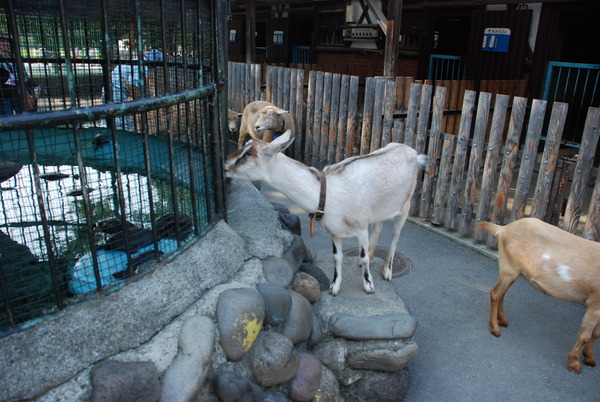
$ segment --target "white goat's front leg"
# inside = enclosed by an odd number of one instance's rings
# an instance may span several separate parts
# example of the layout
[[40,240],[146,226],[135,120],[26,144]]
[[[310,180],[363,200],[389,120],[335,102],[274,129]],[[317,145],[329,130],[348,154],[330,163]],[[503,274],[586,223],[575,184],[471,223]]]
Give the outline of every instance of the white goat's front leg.
[[329,292],[332,296],[336,296],[339,292],[341,288],[342,278],[342,270],[343,254],[342,250],[343,242],[343,238],[333,237],[333,246],[334,268],[333,279],[330,286]]
[[392,279],[393,262],[400,234],[403,227],[407,219],[409,207],[405,207],[401,214],[395,217],[394,231],[392,236],[388,254],[384,265],[382,271],[382,276],[384,280],[391,281]]
[[375,289],[373,279],[371,275],[369,267],[370,261],[370,257],[368,252],[369,248],[369,237],[368,228],[360,231],[357,236],[358,237],[360,257],[359,258],[359,265],[362,270],[363,282],[363,288],[365,292],[369,294],[374,293]]

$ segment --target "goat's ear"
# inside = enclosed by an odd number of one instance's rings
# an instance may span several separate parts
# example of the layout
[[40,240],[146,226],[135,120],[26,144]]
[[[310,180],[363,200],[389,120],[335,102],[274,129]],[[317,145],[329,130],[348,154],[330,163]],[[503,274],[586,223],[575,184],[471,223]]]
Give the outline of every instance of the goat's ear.
[[237,113],[236,116],[238,117],[242,117],[243,113]]
[[291,129],[287,129],[282,135],[278,137],[270,143],[268,144],[267,153],[270,155],[280,152],[286,149],[293,143],[294,139],[291,135]]
[[286,114],[290,112],[289,111],[281,109],[279,109],[275,112],[280,115],[282,114]]

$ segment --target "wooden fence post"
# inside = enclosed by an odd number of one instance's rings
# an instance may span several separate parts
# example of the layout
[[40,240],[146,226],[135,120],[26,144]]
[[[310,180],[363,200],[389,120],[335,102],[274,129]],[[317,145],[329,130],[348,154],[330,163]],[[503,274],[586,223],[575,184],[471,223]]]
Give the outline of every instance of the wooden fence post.
[[[446,93],[446,87],[437,87],[434,99],[433,113],[432,117],[428,148],[428,154],[432,163],[435,165],[437,161],[440,150],[441,130],[441,126],[443,114],[443,105]],[[435,186],[436,177],[435,176],[435,167],[432,167],[424,177],[419,216],[424,219],[428,219],[430,215],[432,194]]]
[[310,70],[309,75],[308,88],[306,110],[306,124],[305,129],[306,135],[305,142],[304,163],[308,165],[312,165],[312,153],[314,137],[314,110],[316,86],[316,72]]
[[491,99],[491,94],[486,92],[480,92],[476,118],[471,146],[471,150],[467,174],[465,181],[461,218],[459,226],[459,232],[465,236],[469,235],[471,230],[471,225],[477,191],[481,182],[478,178],[480,169],[482,165],[483,150],[485,149],[485,135],[487,130],[489,111]]
[[522,151],[521,159],[510,218],[510,222],[514,221],[521,218],[525,215],[525,211],[534,168],[536,163],[538,147],[545,115],[547,102],[543,100],[534,99],[533,101],[528,123],[528,128],[524,145]]
[[326,155],[326,164],[331,164],[335,162],[337,143],[337,131],[339,116],[340,105],[341,75],[339,74],[334,74],[332,80],[331,97],[330,120],[328,134],[328,147]]
[[547,132],[546,140],[540,165],[538,177],[532,203],[532,208],[530,216],[543,220],[546,215],[549,203],[551,191],[559,155],[559,150],[563,131],[566,119],[568,107],[567,103],[554,102],[551,116]]
[[358,125],[357,115],[358,113],[358,100],[359,76],[351,76],[350,81],[348,112],[348,117],[346,127],[346,148],[345,157],[349,157],[358,153],[355,146],[360,143],[356,141]]
[[417,109],[419,102],[419,98],[421,91],[421,84],[416,84],[412,83],[410,87],[410,93],[409,102],[407,108],[407,116],[405,126],[404,143],[409,146],[415,147],[416,143],[416,136],[417,114]]
[[466,91],[463,99],[462,110],[458,134],[456,150],[455,152],[450,187],[450,192],[448,198],[445,225],[447,229],[455,230],[457,225],[457,218],[460,194],[463,182],[466,158],[469,147],[469,141],[471,130],[476,93],[473,91]]
[[318,161],[320,145],[321,124],[323,101],[323,86],[325,73],[321,72],[316,73],[315,95],[314,102],[313,127],[312,149],[310,157],[312,166],[318,166]]
[[[496,171],[498,163],[508,104],[509,96],[505,95],[497,95],[495,99],[495,106],[491,126],[487,149],[487,153],[484,165],[481,187],[479,194],[479,202],[477,212],[477,222],[488,220],[488,217],[492,195],[492,187],[496,177]],[[485,237],[485,233],[481,231],[475,226],[473,232],[473,236],[476,241],[482,241]]]
[[375,78],[370,77],[366,79],[365,88],[364,103],[362,120],[362,124],[360,148],[360,155],[368,154],[371,140],[371,131],[372,123],[375,92]]
[[566,208],[563,225],[563,229],[571,233],[576,233],[580,217],[584,194],[592,172],[594,158],[600,134],[600,108],[589,107],[582,138],[579,156],[577,160],[569,197]]
[[320,169],[324,167],[327,163],[327,156],[329,137],[329,127],[331,116],[332,92],[332,85],[333,73],[325,73],[323,87],[323,102],[322,106],[321,129],[320,133],[319,156],[318,161],[316,166]]
[[381,137],[381,147],[386,146],[392,139],[392,128],[394,123],[394,119],[393,115],[395,110],[396,96],[396,79],[390,78],[385,78],[385,95],[383,113],[383,125]]
[[346,135],[346,128],[348,116],[349,103],[350,77],[349,75],[342,75],[340,83],[340,90],[338,114],[336,133],[336,146],[334,150],[334,156],[331,162],[339,162],[344,158],[344,154]]
[[586,223],[584,228],[583,237],[590,240],[596,241],[600,240],[599,236],[600,216],[600,169],[598,169],[598,175],[597,173],[595,184],[590,202]]
[[[425,151],[425,145],[427,136],[427,132],[423,133],[416,133],[415,131],[418,124],[417,117],[417,104],[420,102],[422,110],[426,109],[427,113],[423,114],[419,113],[419,120],[424,119],[428,122],[429,116],[429,106],[431,101],[432,87],[428,85],[413,84],[411,88],[411,95],[408,109],[407,124],[405,143],[410,146],[415,148],[418,154],[423,154]],[[431,168],[435,169],[435,161],[430,161],[433,165],[418,173],[416,187],[411,202],[410,210],[409,214],[415,216],[418,212],[424,175],[428,174]]]
[[[527,98],[516,97],[513,102],[511,117],[505,145],[503,150],[504,154],[498,184],[496,195],[495,206],[492,216],[492,221],[500,224],[505,223],[504,221],[512,178],[518,152],[520,138],[522,131],[527,102]],[[493,236],[488,236],[487,246],[495,248],[497,243],[497,238]]]
[[435,225],[440,225],[442,222],[445,210],[445,196],[448,185],[448,177],[450,173],[452,165],[452,155],[455,144],[456,136],[451,134],[443,134],[444,139],[442,149],[437,177],[435,194],[433,204],[433,210],[431,218],[431,223]]

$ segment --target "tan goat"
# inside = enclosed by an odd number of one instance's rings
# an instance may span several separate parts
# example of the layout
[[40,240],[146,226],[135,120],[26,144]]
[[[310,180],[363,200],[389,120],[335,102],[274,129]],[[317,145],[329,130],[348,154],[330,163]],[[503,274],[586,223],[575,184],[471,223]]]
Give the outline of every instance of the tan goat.
[[581,372],[580,354],[583,353],[585,365],[595,366],[596,362],[593,355],[596,339],[600,337],[600,243],[581,238],[535,218],[524,218],[503,226],[496,225],[490,222],[481,222],[478,226],[480,230],[487,231],[498,237],[499,259],[499,280],[490,292],[490,328],[493,335],[500,336],[500,325],[507,327],[508,322],[504,312],[504,295],[520,274],[536,289],[546,294],[565,301],[583,303],[587,309],[581,323],[576,343],[568,355],[568,370],[574,373]]
[[289,112],[269,102],[263,101],[255,101],[246,105],[242,114],[239,132],[238,145],[238,149],[243,148],[248,134],[252,138],[270,142],[277,136],[283,134],[286,130],[290,130],[293,139],[295,135],[295,125],[294,120]]

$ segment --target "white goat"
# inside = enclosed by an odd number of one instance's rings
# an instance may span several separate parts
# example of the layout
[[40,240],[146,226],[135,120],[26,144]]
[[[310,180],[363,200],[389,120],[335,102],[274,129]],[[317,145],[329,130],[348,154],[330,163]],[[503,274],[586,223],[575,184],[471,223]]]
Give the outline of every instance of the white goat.
[[524,218],[503,226],[496,225],[490,222],[483,222],[478,225],[479,229],[489,232],[498,237],[499,257],[499,280],[490,292],[490,328],[493,335],[500,336],[499,324],[507,327],[508,321],[504,312],[504,295],[520,274],[536,289],[546,294],[565,301],[582,303],[586,305],[586,312],[581,323],[576,343],[568,355],[568,369],[575,374],[581,372],[580,353],[584,354],[584,363],[592,367],[596,364],[593,354],[596,339],[600,337],[600,243],[581,238],[535,218]]
[[[392,143],[368,155],[353,157],[324,169],[324,175],[316,169],[289,158],[282,153],[294,141],[289,130],[270,143],[254,139],[250,141],[240,150],[228,156],[225,163],[226,177],[244,180],[265,182],[280,191],[309,213],[316,213],[319,207],[321,196],[321,174],[326,178],[326,198],[321,223],[332,236],[335,268],[329,294],[338,295],[342,281],[343,238],[354,236],[358,238],[360,253],[359,265],[362,269],[364,290],[368,293],[374,293],[374,286],[369,267],[369,261],[374,252],[383,221],[395,218],[395,227],[382,275],[385,280],[391,280],[393,259],[401,230],[407,218],[411,197],[415,188],[418,170],[428,162],[427,156],[418,154],[415,150],[403,144]],[[369,224],[373,224],[373,232],[369,243]]]

